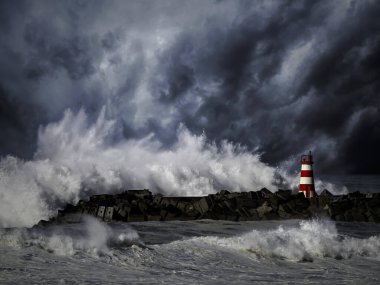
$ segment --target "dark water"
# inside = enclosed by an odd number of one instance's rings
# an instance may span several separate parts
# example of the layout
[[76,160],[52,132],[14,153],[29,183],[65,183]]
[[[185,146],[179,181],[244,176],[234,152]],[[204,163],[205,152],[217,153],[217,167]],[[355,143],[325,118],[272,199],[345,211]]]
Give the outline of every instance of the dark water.
[[319,176],[318,178],[325,182],[331,183],[339,187],[345,186],[349,192],[353,192],[357,191],[364,192],[380,192],[380,175],[335,175],[337,176],[329,175],[325,175],[323,176]]
[[90,217],[85,223],[55,226],[43,229],[0,229],[0,284],[253,284],[380,284],[380,224],[362,223],[335,223],[331,221],[301,221],[297,220],[244,222],[210,221],[169,222],[121,223],[105,224]]

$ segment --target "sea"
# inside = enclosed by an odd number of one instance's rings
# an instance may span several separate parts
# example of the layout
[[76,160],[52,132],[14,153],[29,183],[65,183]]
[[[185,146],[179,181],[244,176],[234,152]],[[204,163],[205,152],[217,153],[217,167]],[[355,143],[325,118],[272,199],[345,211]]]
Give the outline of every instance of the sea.
[[[308,220],[281,220],[240,222],[207,220],[128,223],[114,222],[106,223],[92,217],[87,217],[80,223],[53,225],[45,227],[19,228],[0,228],[0,284],[380,284],[380,224],[361,222],[337,222],[324,218],[316,218]],[[351,177],[343,182],[347,187],[347,180],[357,189],[366,190],[365,182]],[[378,187],[380,181],[375,179],[367,187]]]
[[380,284],[380,224],[358,223],[337,223],[326,220],[302,220],[242,222],[214,221],[209,220],[131,223],[111,223],[107,224],[89,217],[82,223],[51,226],[47,228],[21,229],[2,229],[0,236],[0,284],[254,284]]

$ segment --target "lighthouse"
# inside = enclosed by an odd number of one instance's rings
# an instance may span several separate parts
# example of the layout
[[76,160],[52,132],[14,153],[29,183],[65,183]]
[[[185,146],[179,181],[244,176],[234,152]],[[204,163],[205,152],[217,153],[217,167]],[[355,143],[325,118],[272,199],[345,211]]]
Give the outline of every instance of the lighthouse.
[[313,161],[313,157],[311,152],[310,150],[308,155],[302,155],[301,158],[301,169],[300,180],[299,191],[303,193],[304,194],[306,198],[310,198],[315,197],[315,189],[314,185],[313,168],[312,169]]

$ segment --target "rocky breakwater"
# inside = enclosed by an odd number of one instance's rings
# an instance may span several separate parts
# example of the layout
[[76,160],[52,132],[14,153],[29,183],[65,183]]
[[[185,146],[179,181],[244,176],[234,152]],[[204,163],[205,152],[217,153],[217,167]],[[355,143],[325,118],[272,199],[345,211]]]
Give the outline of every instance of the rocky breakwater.
[[328,191],[324,189],[317,198],[316,197],[314,202],[318,204],[318,208],[323,210],[325,214],[329,216],[332,219],[338,221],[355,221],[376,222],[380,222],[380,193],[365,193],[355,192],[344,195],[335,196]]
[[335,196],[325,190],[318,196],[312,199],[306,199],[302,193],[293,194],[291,190],[279,190],[274,193],[264,188],[258,191],[244,192],[231,192],[223,190],[215,194],[199,197],[166,197],[159,194],[154,195],[148,190],[129,190],[119,194],[111,195],[107,194],[91,196],[87,202],[82,200],[76,205],[68,205],[62,210],[58,211],[58,216],[48,221],[40,221],[39,226],[51,223],[78,222],[86,215],[91,215],[106,221],[119,221],[130,222],[153,221],[186,220],[211,219],[218,220],[245,221],[279,219],[306,219],[316,216],[329,216],[332,220],[345,221],[361,221],[380,222],[380,193],[361,194],[357,192],[347,195]]

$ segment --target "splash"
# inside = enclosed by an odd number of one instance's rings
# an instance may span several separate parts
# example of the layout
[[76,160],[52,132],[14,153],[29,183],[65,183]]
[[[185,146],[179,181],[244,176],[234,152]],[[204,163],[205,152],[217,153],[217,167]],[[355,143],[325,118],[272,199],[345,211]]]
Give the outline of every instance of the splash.
[[117,121],[106,119],[104,107],[95,121],[89,120],[84,110],[80,110],[76,115],[68,109],[60,122],[51,123],[44,127],[40,127],[38,135],[38,148],[32,161],[24,161],[11,156],[3,157],[0,162],[0,227],[23,226],[32,226],[41,219],[47,219],[55,214],[57,209],[68,203],[77,203],[79,199],[85,199],[90,195],[100,193],[109,193],[129,189],[142,189],[147,188],[154,192],[159,192],[165,195],[190,196],[206,195],[224,189],[235,191],[255,191],[264,187],[275,190],[278,186],[296,188],[299,179],[281,169],[271,167],[260,161],[260,155],[249,151],[244,147],[223,140],[220,145],[208,141],[205,134],[195,136],[182,124],[177,131],[177,142],[169,149],[165,148],[153,134],[139,139],[124,139]]
[[70,256],[78,254],[87,254],[94,257],[112,253],[112,248],[124,246],[130,246],[134,244],[144,246],[137,232],[131,228],[125,225],[122,232],[118,232],[106,224],[90,216],[83,219],[83,224],[81,224],[79,229],[73,229],[69,227],[54,227],[46,229],[26,229],[0,230],[0,243],[15,248],[21,248],[33,246],[47,251],[54,254],[62,256]]
[[274,230],[264,231],[253,230],[246,234],[239,236],[228,238],[210,237],[202,237],[190,239],[186,243],[199,243],[213,246],[242,251],[260,258],[277,259],[284,259],[292,261],[312,261],[316,258],[324,258],[347,259],[356,256],[365,256],[375,258],[380,258],[380,236],[373,236],[366,239],[362,239],[344,236],[339,235],[334,222],[326,221],[313,220],[311,221],[301,221],[299,227],[285,227],[281,226]]
[[62,120],[40,128],[38,136],[38,149],[32,161],[26,161],[10,156],[0,159],[0,188],[2,189],[0,203],[0,227],[19,226],[30,226],[42,219],[46,219],[55,214],[56,210],[67,202],[75,203],[80,199],[96,193],[106,193],[123,189],[136,189],[147,188],[166,195],[180,195],[187,196],[204,195],[218,191],[223,188],[235,191],[255,191],[262,187],[273,188],[276,181],[276,169],[261,162],[259,155],[249,152],[246,148],[224,141],[218,146],[212,142],[208,142],[205,134],[197,136],[192,134],[182,124],[177,131],[177,141],[170,149],[166,149],[152,134],[140,139],[124,140],[116,121],[106,119],[104,108],[95,122],[91,123],[83,109],[76,114],[67,110]]

